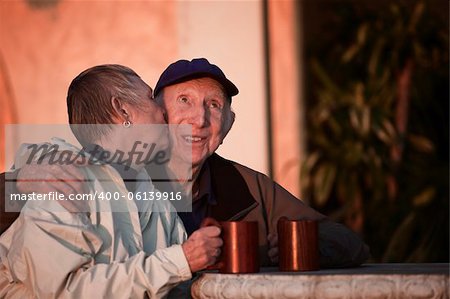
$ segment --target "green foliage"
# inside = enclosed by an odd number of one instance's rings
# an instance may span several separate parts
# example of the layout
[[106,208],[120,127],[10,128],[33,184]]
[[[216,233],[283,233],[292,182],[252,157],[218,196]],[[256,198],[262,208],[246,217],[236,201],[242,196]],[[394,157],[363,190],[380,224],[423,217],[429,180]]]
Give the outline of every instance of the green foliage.
[[[430,10],[431,1],[387,2],[382,9],[370,9],[362,2],[334,1],[333,5],[338,6],[333,35],[342,42],[332,45],[325,45],[309,58],[311,72],[313,76],[314,102],[308,110],[308,137],[310,153],[302,167],[302,189],[307,192],[315,207],[324,209],[328,206],[340,206],[335,215],[361,233],[372,248],[373,260],[398,261],[448,261],[448,185],[449,181],[448,154],[448,25]],[[350,221],[357,214],[362,223]]]

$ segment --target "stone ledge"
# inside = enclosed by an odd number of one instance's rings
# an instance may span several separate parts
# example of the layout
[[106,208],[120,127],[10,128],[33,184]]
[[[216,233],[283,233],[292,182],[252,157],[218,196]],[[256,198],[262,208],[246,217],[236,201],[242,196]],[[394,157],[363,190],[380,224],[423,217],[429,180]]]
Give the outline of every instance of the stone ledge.
[[340,298],[449,298],[449,281],[448,264],[429,264],[422,266],[415,264],[381,264],[379,265],[369,265],[361,268],[294,273],[286,273],[276,272],[272,269],[263,269],[264,272],[253,274],[230,274],[204,273],[192,284],[192,294],[193,298],[272,298],[282,299],[287,298],[319,298],[323,299]]

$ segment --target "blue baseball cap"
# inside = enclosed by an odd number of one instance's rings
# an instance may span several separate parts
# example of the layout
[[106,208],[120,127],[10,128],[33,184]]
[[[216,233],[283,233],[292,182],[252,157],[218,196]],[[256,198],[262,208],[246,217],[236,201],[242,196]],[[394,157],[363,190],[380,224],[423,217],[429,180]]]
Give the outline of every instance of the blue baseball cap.
[[238,88],[228,79],[219,67],[210,63],[206,58],[198,58],[191,61],[185,60],[179,60],[169,65],[161,75],[154,89],[154,96],[157,96],[161,90],[168,86],[194,79],[205,77],[209,77],[219,82],[224,88],[227,94],[230,98],[238,94],[239,92]]

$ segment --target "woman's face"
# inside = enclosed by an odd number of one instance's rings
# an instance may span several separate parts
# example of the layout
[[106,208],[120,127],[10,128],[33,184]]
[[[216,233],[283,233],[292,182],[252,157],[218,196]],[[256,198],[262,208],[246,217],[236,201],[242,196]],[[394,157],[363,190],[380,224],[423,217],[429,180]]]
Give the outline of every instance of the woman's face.
[[151,88],[147,84],[141,81],[137,85],[137,87],[135,91],[138,97],[137,100],[138,104],[129,104],[130,113],[133,118],[129,120],[134,124],[143,124],[147,125],[156,124],[156,125],[161,124],[165,125],[167,122],[165,118],[165,110],[157,104],[153,97]]
[[[116,121],[120,130],[120,135],[115,138],[117,141],[116,146],[126,153],[134,160],[145,160],[146,163],[154,158],[156,154],[167,151],[169,144],[169,140],[167,124],[165,117],[165,110],[157,104],[152,95],[152,89],[140,79],[136,86],[135,92],[137,96],[135,103],[127,103],[123,104],[124,110],[124,115]],[[125,128],[122,124],[125,117],[130,121],[131,125]],[[164,154],[168,157],[168,152]]]

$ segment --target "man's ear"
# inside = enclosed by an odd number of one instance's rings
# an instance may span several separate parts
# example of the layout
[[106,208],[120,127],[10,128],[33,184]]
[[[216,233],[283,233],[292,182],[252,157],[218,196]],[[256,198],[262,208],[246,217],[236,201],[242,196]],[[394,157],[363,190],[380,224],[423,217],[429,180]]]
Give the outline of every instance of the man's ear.
[[230,112],[229,119],[227,119],[223,129],[224,135],[223,133],[222,143],[223,141],[232,127],[234,123],[235,119],[235,115],[234,111],[230,110]]
[[130,121],[131,118],[129,106],[125,103],[116,97],[112,97],[111,99],[111,103],[114,110],[115,114],[119,119],[121,121]]

